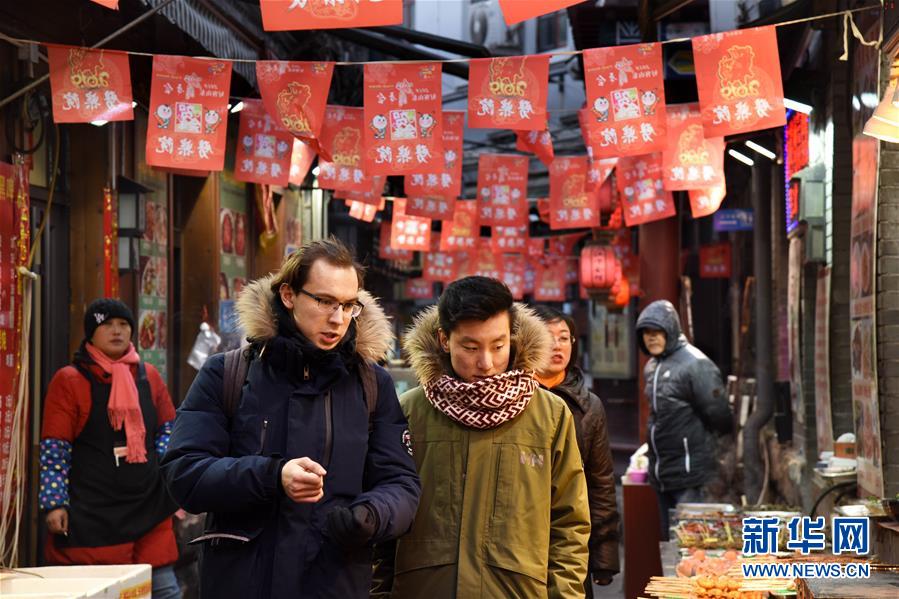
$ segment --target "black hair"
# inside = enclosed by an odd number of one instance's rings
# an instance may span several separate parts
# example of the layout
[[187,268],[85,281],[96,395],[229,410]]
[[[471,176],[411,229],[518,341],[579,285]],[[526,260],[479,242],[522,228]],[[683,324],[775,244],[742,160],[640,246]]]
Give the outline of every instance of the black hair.
[[531,306],[536,316],[546,323],[553,323],[559,321],[564,322],[569,329],[572,342],[571,356],[566,371],[573,366],[578,365],[578,343],[577,345],[578,331],[574,319],[570,316],[554,308],[544,305]]
[[453,282],[448,285],[439,299],[438,307],[439,325],[446,335],[450,334],[460,322],[471,320],[483,322],[503,312],[508,312],[510,317],[510,325],[514,319],[513,296],[508,287],[499,280],[481,276],[469,276]]

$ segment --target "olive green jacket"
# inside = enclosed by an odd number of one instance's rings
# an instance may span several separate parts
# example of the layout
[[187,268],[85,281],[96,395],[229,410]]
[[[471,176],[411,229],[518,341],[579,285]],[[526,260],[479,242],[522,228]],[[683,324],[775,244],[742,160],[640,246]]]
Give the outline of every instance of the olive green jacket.
[[[525,410],[517,418],[493,429],[481,430],[464,427],[433,408],[420,386],[404,394],[399,400],[409,421],[416,464],[422,482],[422,495],[413,528],[393,546],[378,548],[375,565],[373,597],[440,599],[445,598],[583,598],[587,567],[590,522],[586,484],[572,416],[563,400],[542,388],[537,390]],[[437,312],[433,309],[417,320],[405,344],[420,380],[425,383],[450,370],[446,356],[441,352],[436,334]],[[524,306],[518,306],[513,334],[513,368],[536,369],[547,354],[549,345],[547,329]]]

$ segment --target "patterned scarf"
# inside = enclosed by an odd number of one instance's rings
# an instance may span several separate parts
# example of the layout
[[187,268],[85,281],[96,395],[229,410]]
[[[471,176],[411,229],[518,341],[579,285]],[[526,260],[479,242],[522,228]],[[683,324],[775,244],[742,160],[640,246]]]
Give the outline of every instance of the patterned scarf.
[[512,370],[487,378],[468,383],[448,375],[444,375],[423,387],[429,402],[437,409],[453,420],[469,427],[484,430],[494,428],[517,417],[527,406],[538,385],[531,372],[522,370]]

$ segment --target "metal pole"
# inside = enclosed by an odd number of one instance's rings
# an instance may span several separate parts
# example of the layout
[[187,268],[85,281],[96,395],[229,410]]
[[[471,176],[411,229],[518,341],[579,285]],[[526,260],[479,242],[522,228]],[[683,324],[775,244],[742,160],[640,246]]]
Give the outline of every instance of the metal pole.
[[752,166],[751,191],[754,211],[753,248],[754,271],[756,284],[755,303],[756,385],[757,400],[755,409],[749,417],[743,430],[745,493],[749,502],[753,504],[758,502],[764,483],[764,468],[761,453],[764,449],[760,445],[760,432],[774,413],[774,397],[772,347],[772,257],[771,165]]
[[[176,0],[164,0],[161,4],[151,9],[134,20],[115,31],[110,34],[90,47],[92,49],[97,49],[154,15]],[[0,108],[10,103],[49,79],[50,74],[48,73],[31,82],[9,96],[0,101]]]

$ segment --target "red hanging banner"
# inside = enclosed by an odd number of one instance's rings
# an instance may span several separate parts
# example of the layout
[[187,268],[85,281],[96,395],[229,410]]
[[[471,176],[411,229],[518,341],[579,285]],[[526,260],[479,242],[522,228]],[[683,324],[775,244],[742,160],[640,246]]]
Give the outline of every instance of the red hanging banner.
[[457,200],[438,197],[408,197],[406,204],[406,214],[428,218],[434,220],[447,220],[452,218],[453,211]]
[[664,188],[669,191],[698,189],[724,185],[724,154],[725,146],[724,137],[705,139],[699,104],[694,103],[668,106],[668,143],[663,155]]
[[403,24],[403,0],[260,0],[263,28],[267,31],[286,31],[386,26]]
[[499,4],[503,14],[506,24],[510,26],[523,21],[560,10],[579,3],[584,0],[499,0]]
[[151,90],[146,148],[146,162],[153,166],[194,170],[219,171],[223,169],[226,146],[227,107],[232,66],[230,61],[156,55],[153,59]]
[[554,151],[552,137],[548,130],[538,131],[516,131],[516,149],[523,152],[529,152],[535,154],[544,165],[549,166],[552,162],[554,158]]
[[431,219],[414,216],[405,213],[405,198],[395,198],[393,202],[393,212],[390,244],[392,248],[400,250],[421,251],[429,251],[430,245]]
[[588,234],[586,233],[576,233],[549,237],[548,240],[548,250],[546,254],[551,257],[569,257],[574,255],[574,249],[578,242]]
[[316,156],[315,151],[308,145],[302,142],[298,139],[294,138],[292,144],[292,150],[290,166],[289,183],[299,186],[303,183],[310,169],[312,163]]
[[584,133],[589,139],[588,147],[592,147],[594,159],[647,154],[664,150],[667,126],[666,117],[661,43],[587,49],[583,54],[588,109],[587,129]]
[[371,188],[367,191],[363,192],[340,190],[334,192],[334,197],[353,201],[375,205],[380,205],[383,201],[382,195],[383,195],[385,177],[381,176],[372,176],[370,179]]
[[782,126],[787,122],[783,102],[784,97],[776,30],[773,25],[694,37],[692,43],[700,105],[704,129],[706,137],[722,137],[727,135]]
[[284,186],[288,184],[290,176],[291,160],[295,138],[268,114],[260,100],[252,99],[243,99],[244,107],[240,113],[239,140],[235,162],[234,178],[239,181]]
[[519,253],[523,254],[527,252],[529,243],[529,232],[527,226],[519,227],[492,226],[491,248],[494,253]]
[[500,279],[502,266],[500,258],[496,255],[487,247],[480,247],[477,251],[473,252],[469,255],[469,271],[471,275],[496,279]]
[[294,136],[308,143],[313,149],[327,160],[331,158],[321,147],[318,141],[323,123],[326,104],[334,67],[333,62],[265,61],[256,61],[256,75],[261,97],[267,112]]
[[525,260],[524,256],[518,255],[507,255],[502,257],[501,264],[501,273],[500,280],[508,286],[515,300],[519,301],[524,299],[525,291]]
[[365,164],[364,168],[367,174],[402,175],[417,173],[439,173],[444,169],[443,150],[441,63],[396,64],[370,63],[364,65]]
[[442,172],[426,173],[417,173],[404,176],[404,188],[407,196],[432,197],[439,197],[454,199],[461,195],[464,118],[464,113],[459,111],[443,111],[443,149],[444,163]]
[[546,248],[545,238],[529,238],[527,242],[527,249],[526,253],[527,257],[536,259],[540,258],[544,255]]
[[[16,397],[18,366],[18,347],[20,340],[20,331],[17,327],[21,310],[21,297],[17,268],[19,264],[18,240],[19,234],[19,211],[17,206],[15,188],[15,167],[11,164],[0,162],[0,423],[11,423],[14,417],[16,403],[8,398]],[[0,480],[6,480],[12,444],[12,427],[0,426]]]
[[432,246],[430,251],[423,254],[422,278],[430,281],[443,282],[451,282],[458,277],[458,259],[459,253],[453,252],[442,252],[438,250],[440,243],[440,233],[436,233],[432,235]]
[[599,192],[588,193],[585,188],[587,180],[588,161],[586,156],[556,158],[550,166],[550,228],[554,230],[589,227],[599,226]]
[[663,190],[661,154],[657,153],[645,156],[620,158],[617,168],[617,184],[623,208],[623,214],[626,226],[633,226],[657,220],[661,220],[675,215],[675,208],[673,198]]
[[536,276],[533,293],[535,301],[562,302],[566,300],[566,261],[560,260],[547,265],[536,265]]
[[388,221],[382,221],[380,226],[379,243],[379,258],[384,260],[393,261],[402,264],[410,264],[413,258],[413,252],[406,250],[397,250],[390,246],[391,238],[391,223]]
[[117,218],[118,206],[111,189],[107,185],[104,189],[103,200],[103,247],[104,269],[103,275],[104,285],[104,297],[111,298],[119,298],[118,247],[118,227]]
[[49,63],[54,123],[133,120],[132,94],[128,53],[105,50],[92,50],[80,47],[47,45]]
[[381,197],[382,201],[380,205],[370,204],[362,202],[350,200],[347,200],[347,204],[349,208],[349,216],[358,220],[365,222],[373,222],[374,219],[378,211],[384,209],[384,199]]
[[470,64],[468,107],[468,127],[473,128],[492,128],[535,131],[545,131],[548,119],[546,108],[548,89],[549,55],[532,55],[528,56],[471,59]]
[[435,299],[433,282],[423,278],[407,279],[404,288],[404,295],[406,299]]
[[726,187],[722,184],[721,186],[689,191],[689,198],[691,206],[691,211],[693,218],[700,218],[713,214],[718,210],[726,195]]
[[118,10],[119,8],[118,4],[120,0],[90,0],[93,2],[107,8],[114,10]]
[[699,250],[699,273],[701,278],[730,278],[732,261],[731,258],[731,247],[730,243],[720,243],[709,245],[701,246]]
[[477,200],[456,200],[452,220],[443,221],[440,239],[440,251],[451,252],[463,250],[473,250],[476,246],[476,242],[479,236],[480,228],[478,205]]
[[602,186],[611,174],[618,162],[618,158],[605,158],[607,159],[589,160],[588,165],[586,191],[594,191]]
[[528,158],[515,155],[489,154],[481,154],[479,158],[478,171],[478,200],[480,204],[480,224],[485,225],[522,226],[528,223],[527,185],[528,181]]
[[320,133],[319,140],[320,145],[327,155],[331,156],[331,161],[319,160],[320,171],[318,177],[319,187],[326,189],[365,192],[372,189],[372,177],[367,177],[363,168],[363,154],[362,141],[364,122],[363,108],[328,105],[325,112],[325,120]]

